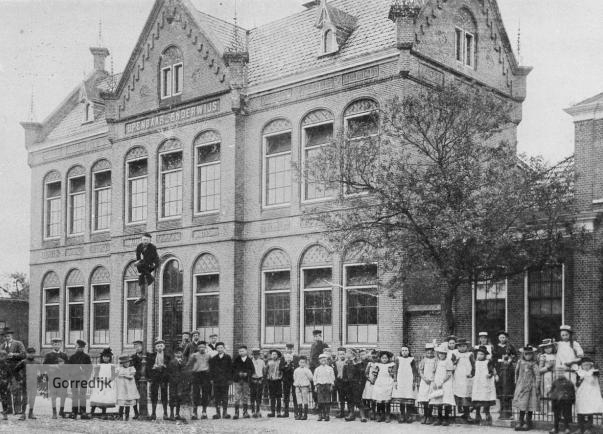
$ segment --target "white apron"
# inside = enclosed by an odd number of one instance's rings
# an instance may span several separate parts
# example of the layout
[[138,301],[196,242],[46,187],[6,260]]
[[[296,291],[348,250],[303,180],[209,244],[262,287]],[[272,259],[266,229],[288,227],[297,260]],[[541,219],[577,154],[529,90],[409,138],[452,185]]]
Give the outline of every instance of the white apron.
[[495,402],[497,398],[496,394],[495,377],[488,378],[489,373],[488,366],[489,361],[487,360],[480,361],[476,359],[475,366],[475,375],[473,380],[471,397],[473,402]]
[[453,391],[453,381],[451,376],[447,381],[443,382],[450,370],[451,372],[454,368],[450,360],[438,360],[435,375],[430,390],[430,394],[438,388],[440,385],[443,390],[443,395],[429,399],[429,405],[447,405],[454,406],[456,405]]
[[584,371],[581,369],[576,373],[582,380],[582,382],[578,388],[576,394],[576,413],[586,415],[599,414],[603,414],[603,399],[602,397],[598,378],[593,375],[593,370],[589,371]]
[[[435,369],[437,360],[435,356],[432,358],[424,358],[422,362],[423,368],[423,376],[432,382],[434,378],[435,374]],[[417,399],[418,402],[429,402],[430,384],[427,384],[423,378],[421,378]]]
[[[372,382],[367,379],[366,383],[365,381],[365,386],[363,390],[362,399],[367,400],[372,400],[373,398],[373,390],[374,386]],[[368,367],[368,378],[372,380],[375,370],[376,363],[374,362],[369,362]]]
[[[112,378],[112,371],[113,365],[108,363],[103,363],[98,365],[99,367],[98,374],[94,382],[94,387],[92,390],[90,397],[90,406],[105,407],[114,407],[116,404],[116,393],[115,382]],[[102,389],[101,387],[97,387],[101,381],[104,383]]]
[[471,360],[472,352],[466,352],[464,353],[457,353],[457,362],[454,374],[453,389],[455,396],[462,398],[470,398],[472,389],[472,378],[468,378],[471,374],[472,369]]
[[380,402],[385,402],[391,400],[392,396],[392,391],[394,383],[394,380],[390,374],[390,370],[396,365],[392,362],[390,362],[385,364],[381,363],[377,363],[376,366],[378,369],[377,377],[373,389],[373,400]]
[[578,371],[578,365],[573,363],[569,369],[565,364],[574,360],[578,357],[583,357],[584,353],[579,343],[575,341],[573,343],[573,347],[569,341],[557,341],[556,364],[555,368],[558,375],[564,375],[576,385],[576,376],[574,371]]
[[392,392],[392,399],[416,400],[416,392],[413,387],[414,383],[414,377],[413,370],[411,365],[414,360],[412,357],[400,357],[398,359],[398,370],[396,374],[396,381],[397,383]]

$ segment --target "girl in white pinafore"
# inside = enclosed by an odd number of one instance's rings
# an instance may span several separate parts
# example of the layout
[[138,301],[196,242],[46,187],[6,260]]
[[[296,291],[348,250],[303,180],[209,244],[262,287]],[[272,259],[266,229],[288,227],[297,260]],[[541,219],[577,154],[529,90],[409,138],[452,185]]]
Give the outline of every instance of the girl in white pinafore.
[[490,408],[496,404],[496,387],[495,383],[496,375],[496,371],[492,360],[488,360],[489,352],[486,346],[479,346],[476,353],[475,370],[472,387],[472,404],[476,411],[476,417],[475,422],[480,424],[481,420],[480,412],[483,407],[485,418],[485,425],[491,425],[492,421],[490,413]]
[[394,371],[395,363],[391,361],[393,354],[387,351],[381,351],[379,354],[379,361],[376,365],[375,369],[377,373],[376,379],[373,388],[373,398],[377,405],[377,411],[380,416],[378,420],[379,422],[388,421],[390,420],[391,412],[391,400],[394,383]]
[[576,393],[576,402],[575,407],[581,432],[583,433],[587,430],[592,430],[593,424],[593,415],[603,413],[603,400],[599,383],[598,370],[595,370],[593,360],[585,356],[582,360],[580,369],[577,371],[578,383],[579,384]]
[[115,371],[115,367],[112,363],[113,354],[111,348],[105,348],[100,355],[101,363],[94,366],[92,376],[95,386],[92,390],[90,397],[91,416],[94,414],[97,407],[101,409],[102,415],[101,417],[106,418],[106,412],[107,408],[113,408],[116,404],[116,394],[114,386]]
[[473,352],[469,351],[469,345],[466,339],[458,339],[457,344],[457,351],[455,365],[455,369],[453,377],[453,388],[456,404],[462,412],[462,418],[465,423],[471,423],[470,413],[472,384],[472,379],[474,371],[475,360]]
[[369,361],[365,371],[365,375],[367,379],[363,391],[362,398],[364,402],[364,406],[371,420],[376,420],[376,406],[375,402],[373,398],[373,392],[374,384],[376,377],[377,373],[375,368],[377,363],[378,354],[374,349],[370,355],[370,361]]
[[560,340],[556,344],[556,362],[555,367],[556,371],[556,375],[564,375],[574,383],[575,386],[577,380],[575,372],[578,368],[578,364],[584,355],[583,349],[577,341],[573,340],[573,333],[571,327],[567,325],[562,325],[560,328]]
[[424,418],[421,424],[430,424],[433,422],[432,415],[432,409],[429,405],[429,396],[432,382],[433,382],[435,374],[437,359],[435,356],[435,348],[433,344],[425,344],[425,356],[419,364],[418,372],[421,379],[417,398],[417,402],[423,406]]
[[400,412],[398,421],[401,423],[412,423],[413,421],[410,411],[415,406],[416,392],[416,382],[415,380],[418,376],[415,360],[411,355],[408,346],[403,346],[400,352],[400,356],[396,358],[395,375],[395,384],[392,393],[392,401],[397,401],[399,404]]
[[454,370],[453,364],[451,360],[447,360],[448,346],[443,342],[436,350],[437,358],[436,369],[433,383],[432,381],[430,392],[430,398],[429,405],[438,409],[438,420],[434,422],[434,426],[442,425],[448,427],[451,410],[455,403],[453,388],[452,374]]

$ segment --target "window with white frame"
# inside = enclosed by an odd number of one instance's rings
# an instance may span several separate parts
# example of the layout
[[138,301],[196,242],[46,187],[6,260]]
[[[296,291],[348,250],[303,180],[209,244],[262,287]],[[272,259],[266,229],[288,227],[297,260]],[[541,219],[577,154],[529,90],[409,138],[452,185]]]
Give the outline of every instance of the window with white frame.
[[[334,127],[332,114],[325,110],[320,110],[309,114],[302,122],[303,158],[304,165],[309,164],[319,158],[322,149],[332,141]],[[308,201],[319,200],[324,199],[331,195],[324,186],[319,183],[305,180],[303,184],[303,200]]]
[[68,193],[69,206],[68,211],[69,223],[68,227],[69,231],[69,235],[80,235],[84,233],[85,227],[85,176],[79,176],[68,179],[69,190]]
[[557,336],[559,328],[562,324],[563,316],[563,288],[564,270],[562,264],[546,266],[542,268],[528,271],[527,291],[528,305],[528,342],[536,344],[546,338]]
[[284,120],[275,120],[264,129],[263,145],[264,163],[264,206],[272,206],[285,205],[289,203],[291,198],[291,131],[289,122]]
[[221,185],[221,144],[218,137],[215,133],[210,136],[206,135],[202,135],[196,142],[195,153],[196,151],[196,181],[195,185],[196,193],[196,213],[206,213],[218,211],[220,207]]
[[110,318],[109,314],[110,310],[110,284],[98,284],[92,286],[92,345],[102,345],[109,344],[109,330]]
[[349,344],[366,343],[374,343],[378,341],[378,269],[376,264],[344,265],[344,282],[346,330],[346,342]]
[[477,27],[475,19],[469,10],[463,7],[459,11],[455,19],[456,23],[454,45],[455,43],[455,60],[464,66],[474,69],[475,67],[476,53],[476,43]]
[[67,288],[67,304],[68,308],[67,323],[67,343],[70,345],[75,345],[77,340],[84,338],[84,286],[71,286]]
[[53,338],[60,338],[60,283],[58,277],[53,273],[49,273],[44,279],[42,287],[44,308],[43,313],[43,330],[42,332],[44,345],[51,345]]
[[111,171],[109,170],[99,172],[95,172],[93,176],[93,199],[94,203],[93,208],[94,213],[93,224],[93,228],[96,232],[110,229],[111,215]]
[[160,65],[160,93],[161,99],[164,99],[180,95],[182,94],[184,82],[184,70],[181,51],[176,46],[170,46],[162,53]]
[[321,330],[324,340],[330,343],[333,339],[333,323],[332,319],[333,315],[332,274],[332,267],[321,267],[319,268],[302,268],[303,307],[303,328],[304,334],[303,338],[305,343],[311,343],[313,339],[313,330]]
[[507,330],[506,322],[507,286],[506,280],[496,282],[490,281],[485,281],[477,282],[475,286],[475,333],[476,342],[480,332],[488,332],[490,338],[492,342],[496,342],[496,333],[500,330]]
[[61,216],[62,212],[61,207],[61,181],[54,181],[45,183],[45,207],[44,218],[45,222],[44,227],[44,232],[45,238],[56,238],[60,236],[61,220]]
[[182,162],[182,151],[160,154],[160,218],[169,218],[178,217],[182,215],[183,193]]
[[203,274],[195,276],[196,290],[196,330],[199,330],[201,339],[206,340],[213,334],[219,334],[219,293],[220,275],[217,273]]
[[142,340],[143,334],[143,305],[134,303],[141,297],[140,287],[136,276],[129,275],[124,283],[126,300],[125,313],[125,339],[127,344],[132,345],[133,342],[137,340]]
[[166,347],[173,351],[181,340],[183,328],[183,272],[180,268],[180,264],[178,260],[174,259],[170,259],[165,264],[162,271],[161,300],[161,312],[160,316],[161,322],[161,334],[166,343]]
[[290,295],[291,289],[290,270],[282,270],[278,271],[265,271],[263,274],[263,282],[265,298],[265,343],[270,344],[285,343],[289,341],[291,336],[290,329]]
[[147,215],[147,197],[148,167],[147,158],[143,158],[127,162],[127,223],[141,223],[146,221]]

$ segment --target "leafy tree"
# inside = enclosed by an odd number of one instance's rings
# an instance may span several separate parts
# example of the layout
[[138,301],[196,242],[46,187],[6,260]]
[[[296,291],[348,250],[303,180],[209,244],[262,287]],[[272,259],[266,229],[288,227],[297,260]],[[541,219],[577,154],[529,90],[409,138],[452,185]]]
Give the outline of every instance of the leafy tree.
[[354,124],[354,129],[339,133],[298,171],[305,181],[320,186],[338,199],[305,211],[305,217],[322,225],[333,244],[342,249],[351,242],[362,239],[371,249],[372,260],[378,260],[381,268],[381,286],[392,295],[404,290],[420,290],[424,287],[437,288],[441,305],[442,333],[455,332],[454,302],[459,289],[478,281],[500,279],[560,260],[568,250],[580,246],[586,237],[582,231],[574,229],[573,166],[570,160],[556,166],[549,166],[540,158],[518,158],[514,144],[504,140],[513,127],[510,116],[513,108],[491,93],[450,85],[439,88],[428,88],[391,100],[381,111],[372,113],[373,120],[379,120],[379,131],[373,130],[370,118]]
[[23,300],[29,300],[29,290],[30,286],[29,281],[26,274],[21,272],[12,272],[8,277],[13,283],[12,288],[0,287],[0,290],[11,298]]

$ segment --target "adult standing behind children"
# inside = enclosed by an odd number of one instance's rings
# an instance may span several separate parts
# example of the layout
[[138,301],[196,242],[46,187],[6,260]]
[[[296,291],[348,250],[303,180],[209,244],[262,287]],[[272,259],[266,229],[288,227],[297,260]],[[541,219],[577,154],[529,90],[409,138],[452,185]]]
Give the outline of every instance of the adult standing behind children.
[[22,342],[15,339],[13,330],[8,327],[3,329],[3,333],[5,341],[0,345],[0,349],[6,351],[7,355],[7,364],[8,364],[11,377],[9,391],[9,413],[14,404],[15,415],[21,412],[20,394],[20,388],[18,383],[14,376],[14,370],[17,364],[26,357],[26,351]]

